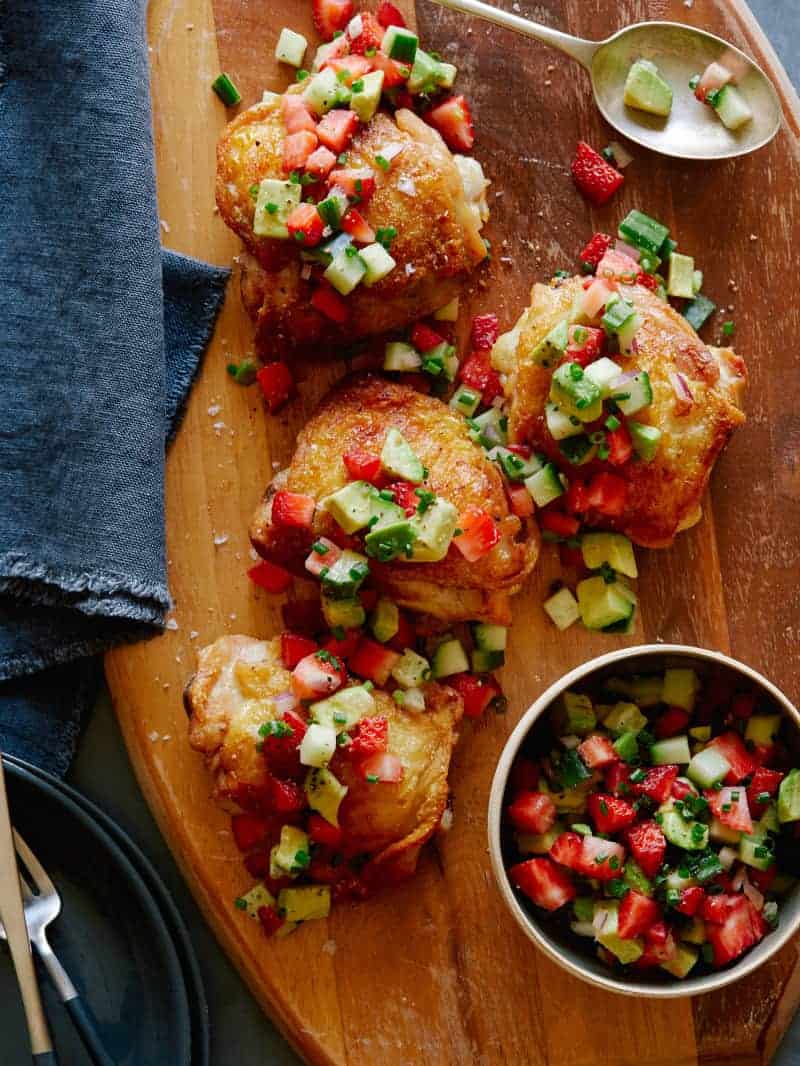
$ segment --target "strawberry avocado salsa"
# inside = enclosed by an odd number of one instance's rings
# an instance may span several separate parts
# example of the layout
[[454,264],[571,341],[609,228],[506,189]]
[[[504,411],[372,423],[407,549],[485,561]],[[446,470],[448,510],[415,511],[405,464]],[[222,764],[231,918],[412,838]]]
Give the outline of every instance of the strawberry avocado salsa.
[[737,691],[722,677],[701,678],[693,669],[675,668],[659,674],[608,678],[594,691],[566,691],[518,757],[511,772],[505,810],[510,882],[536,907],[537,917],[548,911],[563,936],[583,939],[612,970],[659,969],[679,978],[715,970],[734,962],[779,924],[779,902],[800,874],[800,775],[786,742],[788,722],[755,691]]

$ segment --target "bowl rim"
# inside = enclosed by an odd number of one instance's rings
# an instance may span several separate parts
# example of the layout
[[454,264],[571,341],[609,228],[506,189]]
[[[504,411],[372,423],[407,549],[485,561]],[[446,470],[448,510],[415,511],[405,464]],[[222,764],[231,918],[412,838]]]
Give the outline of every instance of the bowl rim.
[[512,764],[522,743],[539,717],[565,689],[610,664],[635,657],[682,656],[726,665],[765,689],[800,730],[800,712],[774,684],[752,667],[721,652],[689,645],[658,643],[631,646],[597,656],[574,668],[551,684],[526,710],[506,741],[494,772],[488,803],[488,838],[491,866],[500,893],[517,923],[534,944],[566,971],[593,985],[618,994],[656,999],[674,999],[718,990],[750,974],[774,956],[800,930],[800,908],[763,943],[769,949],[761,955],[748,954],[729,970],[663,985],[655,985],[633,980],[622,981],[592,972],[570,958],[544,936],[537,923],[520,904],[509,881],[503,859],[501,843],[502,802]]

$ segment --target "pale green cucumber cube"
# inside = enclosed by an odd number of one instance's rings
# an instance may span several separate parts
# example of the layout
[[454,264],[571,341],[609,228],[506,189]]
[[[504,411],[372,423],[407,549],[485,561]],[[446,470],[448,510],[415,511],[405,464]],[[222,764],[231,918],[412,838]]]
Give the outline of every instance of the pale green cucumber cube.
[[362,76],[356,84],[360,84],[360,88],[352,89],[349,107],[355,112],[362,123],[367,123],[373,118],[379,106],[381,97],[384,77],[383,71],[375,71]]
[[302,66],[308,42],[304,36],[284,26],[281,32],[275,50],[275,58],[279,61],[298,68]]
[[632,543],[625,535],[613,533],[585,533],[581,539],[581,548],[584,561],[588,569],[600,569],[605,562],[616,571],[634,579],[639,575]]
[[580,618],[580,613],[578,603],[573,594],[568,588],[563,587],[545,601],[543,607],[545,611],[559,630],[566,630]]
[[289,233],[286,223],[291,212],[299,205],[301,197],[301,185],[275,179],[265,179],[260,183],[254,212],[253,231],[256,236],[284,239],[288,239]]

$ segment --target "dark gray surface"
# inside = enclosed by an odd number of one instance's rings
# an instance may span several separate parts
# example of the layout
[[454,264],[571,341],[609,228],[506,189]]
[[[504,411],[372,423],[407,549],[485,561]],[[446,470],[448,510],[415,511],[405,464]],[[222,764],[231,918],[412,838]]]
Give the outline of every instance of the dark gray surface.
[[[81,745],[78,758],[69,779],[105,809],[128,830],[154,863],[178,902],[193,936],[206,982],[212,1022],[212,1064],[217,1066],[296,1066],[300,1062],[263,1014],[214,940],[188,892],[137,788],[107,697],[103,696]],[[800,54],[795,44],[800,38],[800,0],[751,0],[751,8],[759,19],[796,86],[800,83]],[[773,1066],[797,1066],[800,1062],[800,1021],[798,1017],[773,1062]],[[175,738],[168,743],[181,743],[183,738]]]

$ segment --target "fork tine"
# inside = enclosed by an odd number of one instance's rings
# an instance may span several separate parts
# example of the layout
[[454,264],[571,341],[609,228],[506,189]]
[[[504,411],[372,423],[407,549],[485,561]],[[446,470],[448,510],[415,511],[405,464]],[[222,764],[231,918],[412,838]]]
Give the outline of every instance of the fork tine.
[[13,830],[14,841],[17,854],[23,861],[33,879],[40,894],[51,893],[57,893],[54,884],[32,851],[17,831]]

